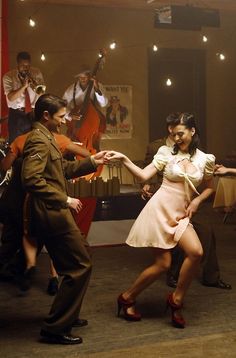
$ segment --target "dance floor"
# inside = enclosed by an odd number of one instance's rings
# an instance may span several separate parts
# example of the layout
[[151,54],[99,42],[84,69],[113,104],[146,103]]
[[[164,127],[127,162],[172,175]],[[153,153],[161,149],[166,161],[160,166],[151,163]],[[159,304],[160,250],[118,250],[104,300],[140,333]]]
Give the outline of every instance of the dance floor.
[[[0,282],[0,347],[1,357],[8,358],[73,358],[77,357],[126,358],[182,357],[186,358],[199,357],[235,357],[236,345],[236,225],[229,221],[226,225],[220,219],[215,225],[217,236],[218,255],[221,271],[221,277],[227,282],[231,283],[233,287],[231,291],[205,287],[199,282],[200,272],[193,282],[186,299],[184,310],[187,325],[185,329],[181,330],[172,327],[170,323],[170,315],[165,313],[165,298],[171,289],[165,285],[165,274],[155,283],[139,296],[137,306],[142,313],[143,318],[141,322],[128,322],[116,316],[116,298],[131,282],[142,269],[150,263],[151,257],[148,249],[139,249],[131,248],[125,245],[102,247],[111,241],[111,235],[118,237],[123,236],[119,241],[123,242],[132,220],[121,220],[114,222],[104,221],[93,227],[89,237],[93,245],[92,250],[94,267],[89,287],[82,307],[81,318],[87,318],[90,325],[73,331],[83,337],[83,344],[76,346],[60,346],[43,344],[39,342],[39,331],[43,318],[50,308],[52,298],[46,294],[48,275],[48,255],[44,253],[40,255],[34,285],[26,295],[22,295],[15,283],[5,282]],[[97,247],[98,242],[102,245]]]
[[96,221],[92,223],[88,236],[88,241],[91,246],[111,246],[115,245],[124,244],[131,227],[134,222],[134,218],[129,220],[120,220],[100,221]]

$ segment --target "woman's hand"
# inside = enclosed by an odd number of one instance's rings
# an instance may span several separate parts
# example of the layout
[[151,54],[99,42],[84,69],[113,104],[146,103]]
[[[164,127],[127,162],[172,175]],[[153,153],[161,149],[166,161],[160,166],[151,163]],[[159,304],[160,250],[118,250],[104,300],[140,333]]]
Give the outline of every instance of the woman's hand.
[[191,219],[194,213],[196,213],[200,204],[201,200],[197,197],[193,199],[190,203],[186,209],[186,216],[190,218]]
[[114,151],[109,151],[105,154],[107,155],[105,156],[108,161],[124,160],[125,157],[126,159],[126,156],[122,153]]

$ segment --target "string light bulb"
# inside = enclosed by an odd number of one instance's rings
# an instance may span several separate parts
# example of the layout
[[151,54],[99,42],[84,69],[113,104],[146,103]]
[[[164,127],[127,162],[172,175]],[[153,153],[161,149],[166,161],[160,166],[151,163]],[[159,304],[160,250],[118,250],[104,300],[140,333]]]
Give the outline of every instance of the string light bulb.
[[115,41],[113,41],[109,46],[111,50],[114,50],[115,49],[117,45]]
[[216,54],[220,61],[224,61],[226,58],[226,56],[222,53],[218,53]]
[[36,23],[35,22],[32,18],[29,18],[29,24],[31,27],[35,27]]
[[155,44],[152,45],[152,50],[155,52],[159,51],[158,50],[158,46]]
[[202,40],[204,43],[208,42],[208,37],[205,35],[202,36]]
[[168,86],[168,87],[172,86],[172,82],[170,78],[169,77],[166,81],[166,86]]
[[45,55],[42,51],[41,55],[40,59],[41,57],[41,61],[45,61],[46,59]]

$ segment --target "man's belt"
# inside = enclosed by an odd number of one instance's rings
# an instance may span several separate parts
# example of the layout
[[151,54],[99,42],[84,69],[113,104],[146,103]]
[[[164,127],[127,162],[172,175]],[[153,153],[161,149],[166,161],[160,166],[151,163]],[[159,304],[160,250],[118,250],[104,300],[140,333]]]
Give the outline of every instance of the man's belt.
[[18,108],[14,109],[16,108],[9,108],[14,111],[18,111],[25,112],[25,107],[22,107]]

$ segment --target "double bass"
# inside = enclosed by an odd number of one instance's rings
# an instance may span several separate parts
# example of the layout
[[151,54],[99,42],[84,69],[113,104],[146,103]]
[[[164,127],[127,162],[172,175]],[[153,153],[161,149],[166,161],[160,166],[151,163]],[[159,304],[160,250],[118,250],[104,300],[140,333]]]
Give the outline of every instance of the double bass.
[[[74,86],[74,107],[70,113],[72,120],[68,124],[68,129],[67,134],[73,141],[82,143],[82,146],[86,148],[91,154],[95,154],[99,150],[99,146],[101,134],[105,131],[106,123],[105,117],[96,105],[91,98],[91,92],[94,86],[94,82],[93,79],[96,75],[99,69],[104,62],[105,58],[105,51],[103,50],[99,52],[99,56],[91,73],[91,78],[88,83],[83,103],[81,105],[77,105],[75,101],[76,82]],[[101,165],[93,176],[97,176],[101,173],[102,167]],[[73,119],[74,116],[77,119]]]

